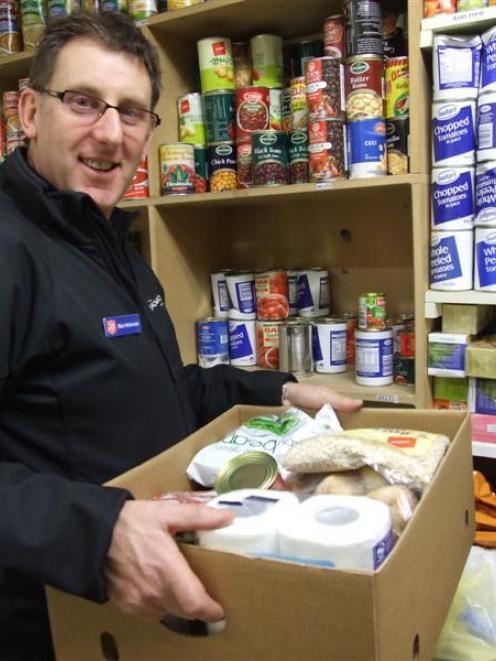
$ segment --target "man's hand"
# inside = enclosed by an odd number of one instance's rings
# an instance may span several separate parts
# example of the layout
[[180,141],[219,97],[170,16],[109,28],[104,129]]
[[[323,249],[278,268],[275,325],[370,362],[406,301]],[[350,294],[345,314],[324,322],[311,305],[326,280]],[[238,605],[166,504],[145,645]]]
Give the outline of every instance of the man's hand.
[[325,404],[330,404],[332,408],[338,411],[345,411],[349,412],[357,410],[363,405],[363,401],[346,397],[325,386],[315,385],[302,383],[286,382],[284,389],[284,396],[283,405],[294,406],[300,408],[319,409]]
[[200,619],[210,623],[221,620],[224,616],[223,608],[209,596],[198,578],[192,571],[173,538],[174,532],[221,527],[230,523],[233,517],[230,511],[211,508],[203,505],[166,503],[159,501],[136,500],[125,503],[115,524],[111,543],[105,564],[104,571],[109,599],[122,611],[127,613],[162,617],[167,613],[189,619]]

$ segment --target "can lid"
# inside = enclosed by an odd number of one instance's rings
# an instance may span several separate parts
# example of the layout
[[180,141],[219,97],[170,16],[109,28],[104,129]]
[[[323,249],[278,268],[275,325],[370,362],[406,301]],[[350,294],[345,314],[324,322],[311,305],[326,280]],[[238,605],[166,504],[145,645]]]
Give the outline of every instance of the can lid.
[[344,324],[346,320],[342,317],[338,316],[327,316],[325,317],[320,317],[314,318],[314,323],[319,324]]
[[273,456],[265,452],[259,451],[251,451],[234,457],[225,464],[220,471],[215,482],[214,489],[220,494],[230,491],[245,488],[255,488],[268,489],[274,482],[278,474],[278,467],[277,462]]

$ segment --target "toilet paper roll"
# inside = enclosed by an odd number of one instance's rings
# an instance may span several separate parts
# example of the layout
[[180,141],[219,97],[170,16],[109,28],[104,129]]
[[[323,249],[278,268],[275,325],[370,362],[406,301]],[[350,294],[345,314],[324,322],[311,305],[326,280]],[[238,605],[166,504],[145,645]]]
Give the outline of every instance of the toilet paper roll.
[[282,518],[278,528],[279,554],[300,558],[302,562],[330,561],[339,569],[351,569],[372,571],[378,568],[390,552],[393,544],[391,517],[389,509],[384,503],[360,496],[321,495],[312,497],[300,504],[296,511]]
[[281,517],[287,515],[291,518],[291,514],[298,505],[298,499],[293,493],[282,491],[271,491],[260,489],[242,489],[225,493],[208,503],[211,507],[231,509],[235,515],[234,521],[228,526],[212,530],[197,531],[197,535],[200,546],[217,550],[258,555],[277,554],[277,524]]
[[434,290],[457,291],[471,290],[473,286],[473,230],[464,230],[462,231],[432,231],[431,236],[430,279],[430,288]]

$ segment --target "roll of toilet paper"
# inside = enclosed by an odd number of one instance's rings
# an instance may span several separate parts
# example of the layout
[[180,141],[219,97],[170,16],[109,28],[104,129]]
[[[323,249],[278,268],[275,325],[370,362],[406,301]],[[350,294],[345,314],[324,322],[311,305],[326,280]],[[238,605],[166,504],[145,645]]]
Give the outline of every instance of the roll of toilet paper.
[[235,515],[234,521],[228,526],[212,530],[197,531],[197,535],[200,546],[217,550],[227,551],[257,555],[273,554],[277,553],[277,538],[276,534],[277,524],[281,517],[288,515],[291,519],[291,513],[295,511],[299,502],[295,494],[283,491],[273,491],[258,489],[243,489],[224,493],[207,504],[212,507],[231,509]]
[[321,495],[312,497],[300,504],[296,511],[281,519],[278,529],[279,554],[299,558],[303,562],[330,561],[339,569],[351,569],[372,571],[378,568],[390,552],[393,543],[391,518],[389,508],[384,503],[360,496]]

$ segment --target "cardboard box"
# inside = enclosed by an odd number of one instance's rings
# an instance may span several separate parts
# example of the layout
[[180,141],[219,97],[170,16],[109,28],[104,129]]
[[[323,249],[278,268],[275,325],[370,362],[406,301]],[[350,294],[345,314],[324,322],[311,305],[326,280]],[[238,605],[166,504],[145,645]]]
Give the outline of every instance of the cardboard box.
[[496,415],[491,415],[472,413],[471,416],[472,441],[488,443],[496,443]]
[[467,376],[491,379],[496,379],[496,335],[491,335],[476,341],[471,342],[466,352],[466,363],[465,367]]
[[492,320],[492,306],[485,305],[459,304],[442,304],[442,332],[449,333],[458,333],[476,335],[485,329]]
[[[434,479],[425,492],[412,519],[392,552],[377,572],[343,571],[249,557],[182,545],[184,554],[209,591],[226,608],[227,629],[218,635],[191,637],[172,632],[159,623],[121,614],[110,604],[100,605],[51,589],[47,593],[57,661],[118,658],[122,661],[173,660],[196,661],[333,660],[342,661],[431,659],[442,626],[459,580],[474,534],[470,421],[464,412],[402,409],[365,409],[355,414],[339,414],[344,428],[371,426],[406,427],[447,434],[452,441]],[[111,484],[128,488],[139,498],[146,498],[165,490],[190,488],[183,469],[200,448],[223,437],[249,417],[283,409],[237,406],[169,450],[114,480]],[[102,655],[102,640],[114,640],[114,656]]]

